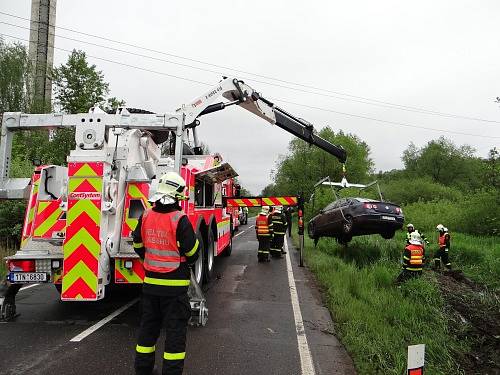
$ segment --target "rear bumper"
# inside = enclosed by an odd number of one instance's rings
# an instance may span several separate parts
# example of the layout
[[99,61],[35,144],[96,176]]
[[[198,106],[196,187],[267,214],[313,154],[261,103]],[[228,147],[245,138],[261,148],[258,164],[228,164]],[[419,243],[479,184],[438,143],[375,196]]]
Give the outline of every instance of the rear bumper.
[[[365,233],[367,234],[372,233],[376,233],[389,232],[398,230],[402,228],[404,223],[404,217],[400,216],[377,214],[373,214],[371,215],[361,215],[354,218],[354,223],[360,227],[359,232]],[[383,219],[382,216],[394,217],[396,220],[391,220]]]

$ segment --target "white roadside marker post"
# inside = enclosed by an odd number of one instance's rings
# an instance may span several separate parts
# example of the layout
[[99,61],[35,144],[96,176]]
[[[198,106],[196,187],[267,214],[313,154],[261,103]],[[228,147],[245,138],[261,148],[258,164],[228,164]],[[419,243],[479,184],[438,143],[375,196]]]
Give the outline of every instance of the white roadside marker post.
[[407,371],[407,375],[423,375],[424,371],[425,348],[425,344],[416,345],[408,346],[408,352]]

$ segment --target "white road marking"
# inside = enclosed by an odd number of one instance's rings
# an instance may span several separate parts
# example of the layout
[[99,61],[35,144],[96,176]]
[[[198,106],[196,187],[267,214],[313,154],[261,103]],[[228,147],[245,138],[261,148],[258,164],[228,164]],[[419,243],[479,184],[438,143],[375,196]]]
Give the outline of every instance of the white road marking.
[[307,340],[299,302],[290,256],[286,237],[285,239],[284,244],[287,253],[286,258],[288,280],[295,323],[301,366],[301,375],[315,375],[315,371],[309,346]]
[[32,284],[21,288],[20,291],[26,290],[37,286],[41,284]]
[[100,328],[120,314],[129,308],[133,305],[138,302],[139,298],[136,298],[126,304],[113,312],[95,324],[79,334],[71,339],[70,342],[79,342]]
[[234,236],[233,238],[235,238],[243,234],[254,226],[255,225],[252,225],[248,227],[248,229],[241,232]]

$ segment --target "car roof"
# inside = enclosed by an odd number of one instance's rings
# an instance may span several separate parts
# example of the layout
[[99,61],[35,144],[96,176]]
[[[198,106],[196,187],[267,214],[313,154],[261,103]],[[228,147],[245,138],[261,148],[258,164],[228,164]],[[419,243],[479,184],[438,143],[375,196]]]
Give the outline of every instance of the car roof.
[[373,199],[358,197],[353,197],[348,199],[354,199],[364,203],[365,202],[380,202],[378,201]]

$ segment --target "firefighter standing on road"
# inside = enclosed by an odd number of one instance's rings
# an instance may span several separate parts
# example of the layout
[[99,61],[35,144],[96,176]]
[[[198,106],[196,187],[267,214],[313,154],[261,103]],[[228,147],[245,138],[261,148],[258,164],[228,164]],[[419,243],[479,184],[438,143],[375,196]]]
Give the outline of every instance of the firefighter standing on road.
[[166,339],[164,349],[162,375],[182,375],[184,363],[187,327],[191,312],[187,291],[190,283],[190,271],[189,266],[195,262],[198,256],[199,243],[189,220],[179,206],[179,200],[184,200],[185,180],[176,172],[169,172],[160,178],[157,190],[150,200],[155,203],[153,208],[146,210],[139,220],[136,228],[133,233],[133,248],[144,261],[145,275],[141,299],[142,313],[136,349],[135,368],[136,374],[151,374],[154,368],[155,356],[155,347],[163,322],[166,328]]
[[292,229],[292,207],[288,206],[285,209],[285,214],[287,222],[288,236],[291,237]]
[[438,232],[438,243],[439,247],[438,251],[434,254],[434,269],[441,269],[441,263],[442,261],[447,269],[451,269],[451,263],[449,260],[449,253],[451,236],[448,232],[448,229],[441,224],[438,224],[436,228]]
[[271,242],[273,231],[273,224],[271,219],[271,215],[269,215],[269,206],[263,206],[261,211],[257,217],[255,226],[257,238],[259,243],[258,254],[258,262],[265,262],[269,261],[269,254]]
[[425,252],[422,240],[418,231],[411,232],[409,243],[404,249],[402,271],[398,277],[396,282],[400,283],[414,277],[421,276],[424,263]]
[[273,225],[273,235],[270,249],[272,257],[280,257],[286,253],[283,249],[284,241],[284,237],[286,233],[287,223],[286,217],[283,212],[283,206],[276,206],[271,216],[271,220]]

